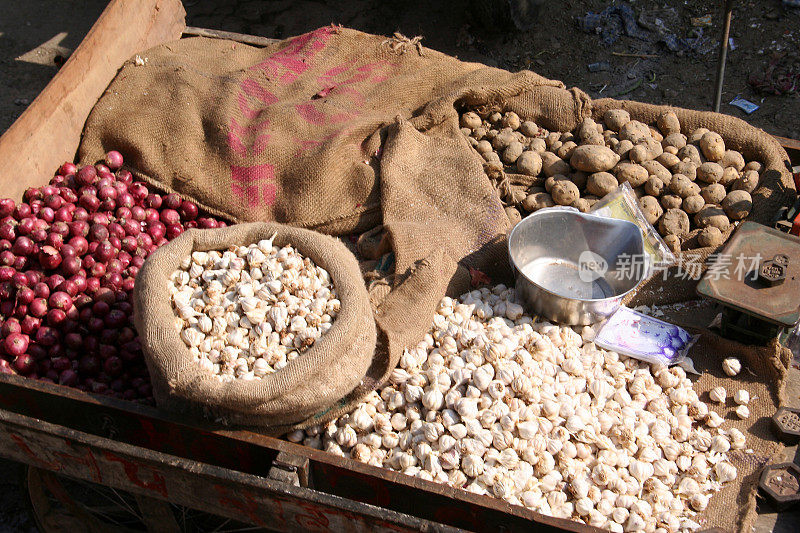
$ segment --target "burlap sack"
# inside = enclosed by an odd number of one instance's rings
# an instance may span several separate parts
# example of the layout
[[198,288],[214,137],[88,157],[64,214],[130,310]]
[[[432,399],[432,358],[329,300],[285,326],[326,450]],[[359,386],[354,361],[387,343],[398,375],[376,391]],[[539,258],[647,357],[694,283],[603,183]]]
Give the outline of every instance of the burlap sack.
[[[372,359],[376,336],[372,312],[357,262],[341,242],[313,231],[271,223],[251,223],[211,230],[189,230],[154,253],[146,260],[138,276],[134,291],[135,324],[143,347],[157,405],[168,410],[205,416],[225,424],[257,426],[282,426],[303,420],[329,407],[351,391],[361,380]],[[174,325],[175,316],[167,290],[170,276],[179,266],[182,260],[194,251],[224,250],[233,245],[247,245],[274,235],[276,246],[291,245],[329,272],[341,304],[341,310],[330,330],[309,349],[280,370],[259,380],[223,382],[199,367],[178,335]]]

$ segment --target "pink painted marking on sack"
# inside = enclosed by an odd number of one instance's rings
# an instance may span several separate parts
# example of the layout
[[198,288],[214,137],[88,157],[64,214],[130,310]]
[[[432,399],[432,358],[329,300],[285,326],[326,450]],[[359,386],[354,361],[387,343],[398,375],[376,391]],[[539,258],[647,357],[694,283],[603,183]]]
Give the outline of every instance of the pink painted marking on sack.
[[[263,152],[267,145],[270,137],[270,134],[263,134],[252,137],[255,133],[269,126],[269,120],[265,119],[261,122],[242,127],[238,124],[235,119],[231,119],[230,128],[227,137],[227,144],[234,152],[241,157],[256,156]],[[248,144],[247,139],[252,139]]]
[[296,80],[298,75],[306,71],[310,66],[306,61],[311,59],[324,48],[333,31],[330,27],[324,27],[290,40],[287,46],[270,56],[260,63],[251,67],[250,70],[263,70],[268,76],[278,78],[281,83],[287,84]]
[[245,78],[240,84],[241,89],[249,96],[256,98],[265,104],[270,105],[275,103],[278,101],[278,97],[256,81],[256,80],[249,78]]
[[319,110],[315,107],[314,103],[308,103],[306,104],[297,104],[295,108],[301,118],[310,124],[318,126],[333,124],[343,123],[355,118],[356,114],[346,113],[329,114]]
[[274,204],[277,192],[275,181],[274,165],[269,164],[252,165],[250,167],[231,165],[231,176],[232,192],[241,200],[245,201],[248,207],[253,208],[260,206],[270,206]]

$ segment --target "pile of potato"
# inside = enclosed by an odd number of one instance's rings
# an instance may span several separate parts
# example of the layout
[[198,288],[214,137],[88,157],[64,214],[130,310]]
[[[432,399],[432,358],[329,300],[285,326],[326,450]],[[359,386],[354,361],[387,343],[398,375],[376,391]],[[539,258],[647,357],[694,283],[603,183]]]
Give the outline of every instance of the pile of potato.
[[648,221],[653,224],[673,251],[719,245],[731,224],[747,217],[752,208],[751,194],[758,184],[763,165],[756,161],[746,162],[740,152],[727,149],[721,135],[700,127],[688,135],[681,134],[681,126],[675,112],[664,112],[654,127],[632,119],[626,110],[615,109],[605,112],[602,125],[587,117],[573,132],[549,132],[531,121],[524,121],[515,113],[465,111],[460,117],[461,131],[485,161],[486,172],[498,187],[512,225],[521,220],[521,214],[556,205],[573,206],[586,213],[602,197],[628,182],[639,199],[639,204]]

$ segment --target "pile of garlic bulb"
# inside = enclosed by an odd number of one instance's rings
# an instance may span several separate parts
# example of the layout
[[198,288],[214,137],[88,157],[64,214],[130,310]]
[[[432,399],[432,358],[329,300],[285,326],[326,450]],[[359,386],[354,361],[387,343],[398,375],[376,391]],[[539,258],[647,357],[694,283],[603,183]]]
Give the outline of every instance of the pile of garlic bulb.
[[270,238],[248,246],[235,246],[225,251],[193,252],[172,275],[169,288],[176,317],[176,329],[199,365],[224,381],[235,379],[249,380],[262,378],[283,368],[292,360],[311,347],[332,325],[341,306],[328,272],[290,246],[274,247]]
[[386,386],[372,394],[352,412],[328,424],[290,433],[287,439],[343,456],[504,500],[552,516],[568,518],[613,531],[673,532],[698,530],[697,514],[705,509],[712,495],[738,474],[726,457],[730,449],[745,451],[745,436],[738,429],[722,429],[723,419],[700,400],[682,368],[660,368],[598,348],[591,341],[593,330],[588,326],[580,331],[530,319],[515,300],[514,290],[500,285],[467,293],[457,301],[445,297],[440,303],[430,332],[418,346],[405,352]]

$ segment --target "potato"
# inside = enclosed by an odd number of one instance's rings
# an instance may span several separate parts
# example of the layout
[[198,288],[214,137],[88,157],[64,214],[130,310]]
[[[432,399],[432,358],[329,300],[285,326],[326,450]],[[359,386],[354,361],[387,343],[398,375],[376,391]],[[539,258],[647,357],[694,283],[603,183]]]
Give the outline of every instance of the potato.
[[620,184],[627,182],[634,188],[638,187],[644,184],[649,177],[649,173],[643,166],[633,163],[623,161],[616,165],[614,172]]
[[761,162],[755,161],[749,161],[745,166],[743,170],[746,171],[752,170],[757,172],[760,174],[763,170],[763,165]]
[[520,142],[515,140],[508,145],[504,150],[501,159],[507,164],[514,164],[521,154],[523,153],[524,149],[523,145]]
[[722,138],[718,133],[709,131],[711,132],[704,134],[700,141],[700,147],[705,157],[711,161],[721,161],[725,153],[725,144]]
[[726,167],[723,171],[722,177],[718,183],[726,187],[731,184],[741,176],[740,172],[737,171],[735,167]]
[[572,206],[579,210],[580,212],[585,213],[589,212],[591,208],[591,204],[586,198],[580,198],[573,202]]
[[680,133],[680,123],[676,114],[670,110],[660,115],[657,120],[657,125],[659,129],[663,134],[665,136],[676,133]]
[[502,151],[512,143],[514,142],[518,142],[512,131],[508,130],[501,130],[491,141],[493,148],[498,151]]
[[504,114],[501,120],[501,124],[505,127],[511,128],[512,130],[516,130],[521,126],[521,121],[519,117],[515,112],[509,111]]
[[706,162],[696,168],[696,175],[697,179],[706,183],[717,183],[722,179],[723,173],[723,167],[717,163],[713,162]]
[[746,218],[752,209],[753,204],[751,195],[746,190],[733,190],[722,200],[721,205],[728,217],[734,220],[740,220]]
[[679,149],[673,146],[663,146],[662,144],[665,153],[666,153],[677,156],[678,150]]
[[491,143],[485,140],[480,140],[482,141],[478,141],[477,145],[475,147],[476,151],[481,154],[484,154],[492,151],[492,148]]
[[701,228],[705,228],[711,226],[718,228],[720,231],[724,232],[729,228],[730,224],[729,220],[724,211],[721,207],[714,205],[706,205],[702,210],[695,215],[694,219],[697,226]]
[[460,126],[468,128],[471,130],[473,130],[481,126],[482,122],[481,118],[475,112],[469,111],[460,116]]
[[472,131],[470,128],[462,127],[461,129],[460,127],[460,132],[465,136],[469,137],[471,135]]
[[648,172],[651,177],[655,176],[660,179],[664,183],[668,183],[671,181],[672,173],[666,168],[656,160],[641,162],[641,166],[645,168]]
[[496,125],[500,123],[502,119],[502,114],[498,112],[493,112],[487,117],[487,121],[492,124]]
[[528,150],[522,152],[522,154],[517,158],[516,163],[517,170],[522,174],[533,176],[538,176],[542,169],[542,157],[535,151]]
[[644,186],[644,189],[647,194],[656,197],[660,197],[666,187],[663,181],[657,177],[652,174],[648,179]]
[[578,170],[592,173],[607,171],[614,167],[619,161],[620,157],[610,149],[604,146],[588,145],[582,145],[575,148],[570,159],[571,166]]
[[647,139],[651,138],[649,128],[646,124],[632,119],[631,121],[622,126],[619,132],[619,138],[622,140],[629,140],[635,145]]
[[476,148],[479,142],[478,140],[471,137],[467,137],[467,139],[470,145]]
[[719,204],[723,199],[726,195],[726,191],[724,186],[719,183],[715,183],[705,187],[701,189],[701,195],[707,204]]
[[571,141],[565,141],[560,148],[556,151],[556,155],[565,160],[569,160],[574,152],[577,146],[576,142],[569,140]]
[[609,109],[604,113],[603,120],[604,123],[607,128],[615,132],[619,132],[623,126],[630,122],[630,115],[627,111],[620,109]]
[[682,205],[682,209],[688,214],[694,214],[698,212],[705,206],[705,202],[704,198],[700,195],[692,195],[683,199]]
[[664,137],[663,136],[661,132],[655,127],[649,125],[650,135],[656,142],[661,143]]
[[661,204],[665,209],[669,209],[680,208],[682,204],[682,199],[680,196],[672,194],[665,194],[660,197]]
[[651,224],[655,224],[663,214],[664,212],[658,200],[652,196],[643,196],[638,200],[640,208],[648,222]]
[[521,215],[517,209],[513,207],[505,207],[505,213],[508,218],[510,225],[512,228],[518,223],[522,220]]
[[677,133],[671,133],[665,136],[662,142],[662,148],[672,147],[680,149],[686,146],[687,142],[687,137],[679,132]]
[[607,172],[600,172],[589,175],[587,182],[586,188],[589,193],[601,197],[617,189],[619,184],[616,178],[611,174]]
[[529,194],[522,203],[522,208],[529,212],[533,212],[539,209],[547,207],[553,207],[555,204],[550,194],[545,192],[536,192],[538,193]]
[[561,181],[568,180],[567,176],[561,175],[562,174],[557,174],[546,179],[544,184],[546,192],[552,193],[552,189],[556,182]]
[[575,171],[569,174],[569,178],[581,191],[585,190],[588,179],[589,174],[585,172],[581,171]]
[[720,162],[721,166],[725,168],[734,167],[737,171],[741,172],[745,166],[745,162],[743,157],[741,153],[737,151],[731,150],[726,150]]
[[679,163],[680,159],[674,154],[665,151],[660,155],[656,159],[656,161],[666,168],[671,170],[673,166]]
[[560,140],[564,143],[571,141],[576,141],[579,139],[576,139],[574,134],[570,131],[565,131],[567,132],[561,132],[560,135]]
[[721,245],[724,239],[723,233],[717,227],[709,226],[702,229],[697,237],[698,242],[701,247],[715,247]]
[[565,178],[564,180],[558,181],[554,184],[550,192],[553,199],[557,204],[567,206],[573,204],[580,196],[578,188],[574,183]]
[[687,144],[687,145],[680,149],[677,155],[682,161],[688,159],[696,165],[698,166],[704,162],[701,156],[700,152],[697,147],[691,144]]
[[631,141],[627,140],[622,140],[616,146],[614,150],[621,158],[625,158],[627,156],[634,145]]
[[529,137],[533,137],[537,135],[539,131],[539,128],[534,121],[523,121],[518,130],[525,135]]
[[594,145],[605,146],[605,140],[603,134],[598,131],[598,126],[592,118],[586,117],[578,128],[578,137],[580,138],[581,144],[590,144]]
[[680,209],[668,209],[661,218],[659,222],[659,232],[663,235],[675,235],[680,236],[689,232],[690,228],[690,222],[687,214]]
[[664,236],[663,239],[668,248],[675,254],[680,253],[681,249],[681,242],[680,238],[676,235],[672,234],[667,234],[669,235]]
[[502,168],[502,163],[498,154],[494,151],[489,151],[487,152],[482,153],[483,158],[488,162],[492,162],[494,161],[501,165]]
[[487,129],[481,126],[482,127],[475,128],[475,129],[472,134],[473,137],[479,140],[483,140],[486,137],[487,133]]
[[692,195],[692,188],[693,182],[683,174],[674,174],[669,186],[670,191],[682,198],[685,198]]
[[645,161],[649,161],[649,152],[646,145],[642,144],[637,144],[628,152],[628,157],[632,162],[637,163],[641,163]]
[[734,181],[732,188],[734,190],[742,190],[751,193],[755,190],[758,185],[760,177],[756,171],[752,170],[746,170],[741,177]]
[[706,128],[697,128],[689,134],[687,139],[688,143],[693,144],[699,145],[700,141],[705,134],[711,131]]
[[490,129],[486,132],[485,137],[485,139],[491,142],[494,140],[499,133],[499,131],[494,129]]
[[548,177],[559,174],[567,175],[571,169],[569,164],[561,159],[554,153],[547,151],[541,154],[542,164],[542,170],[547,178]]
[[530,150],[531,150],[540,154],[545,152],[547,149],[545,140],[542,138],[533,138],[530,142]]
[[546,146],[547,144],[548,149],[553,149],[552,147],[556,142],[560,142],[560,133],[558,132],[550,132],[545,138]]
[[694,162],[691,161],[687,158],[676,165],[670,170],[675,174],[679,174],[687,177],[690,181],[694,181],[696,179],[697,167]]

